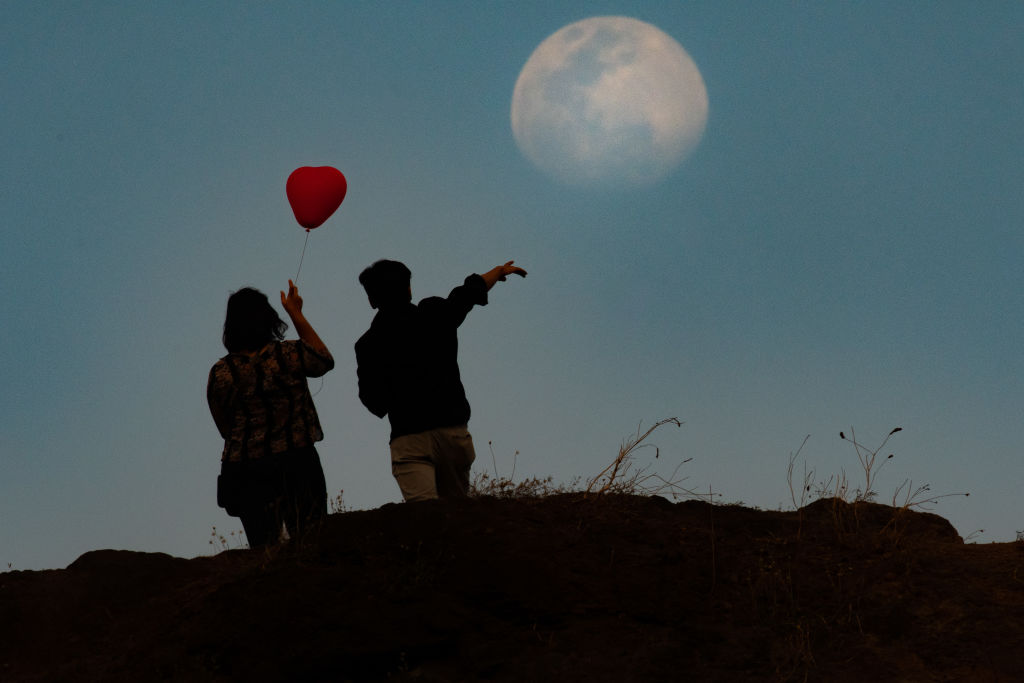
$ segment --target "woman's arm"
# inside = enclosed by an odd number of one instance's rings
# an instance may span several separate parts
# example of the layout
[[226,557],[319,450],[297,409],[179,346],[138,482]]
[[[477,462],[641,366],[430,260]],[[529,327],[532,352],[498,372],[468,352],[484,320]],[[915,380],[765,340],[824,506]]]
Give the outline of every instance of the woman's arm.
[[282,306],[291,319],[299,338],[313,349],[318,354],[333,360],[333,356],[312,326],[306,319],[302,311],[303,299],[299,296],[297,288],[291,280],[289,280],[289,289],[287,295],[283,291],[280,293]]

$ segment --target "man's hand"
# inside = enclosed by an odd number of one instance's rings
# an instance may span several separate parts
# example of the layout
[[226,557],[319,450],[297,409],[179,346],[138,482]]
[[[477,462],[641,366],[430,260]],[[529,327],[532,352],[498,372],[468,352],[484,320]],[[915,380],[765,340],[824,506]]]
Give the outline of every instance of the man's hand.
[[496,267],[481,275],[485,282],[488,290],[492,288],[495,283],[499,281],[505,281],[507,276],[514,274],[524,278],[526,277],[527,273],[524,269],[513,265],[514,261],[510,260],[504,264]]
[[513,265],[514,261],[509,261],[501,266],[498,266],[495,270],[501,271],[498,280],[504,281],[507,275],[515,274],[525,278],[528,273],[523,269]]

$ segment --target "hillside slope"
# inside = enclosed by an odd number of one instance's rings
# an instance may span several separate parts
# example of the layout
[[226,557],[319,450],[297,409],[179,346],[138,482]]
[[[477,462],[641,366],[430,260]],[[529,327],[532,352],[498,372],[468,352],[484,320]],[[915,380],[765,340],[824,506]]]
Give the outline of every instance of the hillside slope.
[[189,560],[157,554],[102,550],[85,554],[65,570],[0,573],[0,681],[524,681],[761,681],[765,680],[878,681],[1024,681],[1024,543],[965,545],[945,519],[873,504],[822,500],[794,513],[629,496],[588,499],[571,494],[539,499],[458,501],[387,505],[378,509],[332,515],[316,537],[268,553],[238,550]]

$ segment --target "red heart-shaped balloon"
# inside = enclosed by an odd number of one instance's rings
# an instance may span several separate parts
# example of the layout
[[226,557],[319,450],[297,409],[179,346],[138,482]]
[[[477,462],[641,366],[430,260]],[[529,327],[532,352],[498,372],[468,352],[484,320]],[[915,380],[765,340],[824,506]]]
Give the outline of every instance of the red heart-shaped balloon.
[[297,222],[308,230],[318,227],[332,215],[344,200],[347,190],[347,182],[345,176],[337,169],[329,166],[311,167],[299,167],[291,173],[286,183],[286,193]]

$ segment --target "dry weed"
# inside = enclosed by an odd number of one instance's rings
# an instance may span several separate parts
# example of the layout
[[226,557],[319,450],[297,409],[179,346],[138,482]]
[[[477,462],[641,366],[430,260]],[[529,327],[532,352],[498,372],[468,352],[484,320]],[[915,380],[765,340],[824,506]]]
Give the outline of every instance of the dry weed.
[[[787,469],[787,477],[792,501],[797,510],[802,510],[807,503],[820,499],[829,499],[833,501],[832,512],[837,531],[842,534],[851,526],[856,529],[859,525],[857,503],[872,502],[877,496],[876,487],[878,475],[884,465],[894,458],[892,452],[879,460],[879,454],[893,435],[901,431],[902,427],[896,427],[889,432],[878,446],[873,449],[866,447],[858,441],[852,428],[848,437],[845,432],[838,433],[841,439],[853,445],[864,479],[863,485],[851,491],[851,485],[844,468],[824,481],[814,484],[814,469],[808,470],[805,460],[803,471],[803,479],[799,484],[801,492],[797,497],[794,479],[796,462],[809,437],[805,437],[799,449],[790,457]],[[907,479],[897,487],[892,498],[893,517],[882,531],[892,531],[900,514],[909,509],[930,510],[933,505],[943,498],[954,496],[969,496],[969,493],[932,494],[929,484],[920,485],[914,488],[912,481]],[[848,518],[852,512],[852,520]]]
[[660,451],[650,444],[643,443],[655,430],[667,424],[673,424],[680,428],[683,423],[675,417],[657,421],[645,431],[641,431],[643,425],[638,425],[637,432],[623,442],[615,459],[603,470],[588,482],[585,493],[589,495],[600,495],[608,493],[621,493],[639,495],[669,495],[674,499],[684,496],[689,497],[698,497],[702,495],[683,487],[682,483],[688,477],[680,477],[678,473],[682,465],[693,460],[688,458],[681,461],[667,478],[652,470],[653,462],[640,466],[636,460],[639,449],[653,447],[655,451],[654,459],[659,459]]
[[328,501],[330,514],[338,514],[350,511],[350,509],[343,501],[343,490],[342,488],[334,498]]
[[[656,430],[669,423],[681,427],[683,423],[676,418],[667,418],[657,422],[645,430],[638,426],[636,433],[622,443],[615,459],[596,476],[588,480],[585,489],[580,487],[580,477],[566,484],[555,483],[552,477],[531,477],[518,482],[514,479],[519,450],[514,453],[511,474],[507,476],[499,474],[492,443],[488,441],[494,470],[493,475],[485,472],[476,474],[471,482],[470,495],[509,499],[514,498],[536,498],[567,493],[581,492],[589,496],[608,494],[642,495],[646,496],[667,495],[674,499],[682,497],[701,498],[706,496],[681,486],[686,477],[679,476],[679,469],[693,458],[683,459],[667,478],[654,470],[654,460],[660,459],[660,452],[655,446],[643,442]],[[654,457],[651,462],[640,464],[637,458],[638,452],[644,448],[654,448]]]
[[248,547],[243,531],[239,530],[229,532],[227,536],[217,530],[216,526],[212,526],[211,537],[208,542],[214,549],[218,553],[224,551],[236,549],[244,549]]
[[568,485],[562,484],[555,484],[552,477],[533,477],[517,482],[509,477],[493,476],[484,472],[475,475],[470,487],[470,495],[474,497],[491,497],[505,499],[537,498],[572,492],[576,490],[575,484],[577,480]]

